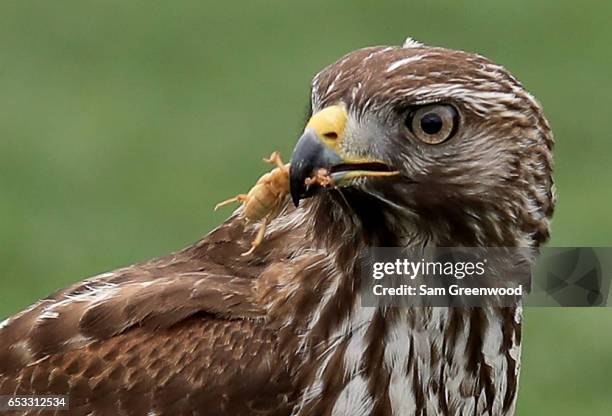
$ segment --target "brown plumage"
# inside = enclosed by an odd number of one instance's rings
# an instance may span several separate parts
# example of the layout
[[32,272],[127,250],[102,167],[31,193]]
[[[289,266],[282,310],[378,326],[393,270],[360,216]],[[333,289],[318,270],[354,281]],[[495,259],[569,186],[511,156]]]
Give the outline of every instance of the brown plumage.
[[[291,192],[298,209],[286,202],[267,228],[266,237],[252,256],[241,256],[250,246],[258,225],[245,225],[241,210],[196,244],[173,255],[91,278],[46,298],[0,324],[0,394],[70,394],[71,415],[408,415],[435,414],[506,415],[514,412],[520,363],[521,308],[435,308],[389,309],[360,307],[360,255],[371,246],[405,246],[412,245],[537,247],[547,239],[554,202],[552,178],[552,134],[538,104],[506,70],[475,54],[423,46],[411,40],[402,47],[376,47],[355,51],[317,74],[312,84],[312,118],[296,148],[291,164]],[[318,191],[303,182],[319,168],[328,169],[336,187]],[[331,122],[316,115],[331,105],[339,108]]]

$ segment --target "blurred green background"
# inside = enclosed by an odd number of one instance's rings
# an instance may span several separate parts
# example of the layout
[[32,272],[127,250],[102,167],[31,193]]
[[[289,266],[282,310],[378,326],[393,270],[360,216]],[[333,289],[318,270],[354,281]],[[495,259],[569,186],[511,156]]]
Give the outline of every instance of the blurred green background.
[[[247,189],[266,168],[260,159],[277,148],[288,157],[304,121],[310,78],[323,67],[354,48],[378,44],[400,44],[408,34],[425,43],[478,52],[509,68],[542,103],[556,133],[556,174],[559,202],[554,222],[552,245],[612,245],[610,137],[612,3],[600,1],[427,1],[278,1],[209,2],[195,1],[78,1],[3,1],[0,6],[0,292],[0,317],[8,316],[58,288],[90,275],[171,252],[193,242],[223,220],[229,211],[212,212],[213,203]],[[526,311],[523,367],[518,415],[612,415],[612,309],[530,309]]]

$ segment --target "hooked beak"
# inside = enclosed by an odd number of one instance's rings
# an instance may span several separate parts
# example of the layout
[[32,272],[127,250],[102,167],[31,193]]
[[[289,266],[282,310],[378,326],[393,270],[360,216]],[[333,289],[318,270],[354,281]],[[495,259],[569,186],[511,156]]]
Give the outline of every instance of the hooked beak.
[[313,115],[309,121],[293,152],[290,165],[290,189],[293,202],[297,207],[300,200],[312,196],[319,186],[306,184],[306,179],[311,178],[317,170],[324,169],[329,173],[332,183],[336,187],[345,185],[352,179],[362,177],[394,176],[400,174],[384,162],[375,159],[361,158],[351,158],[344,154],[341,147],[348,116],[344,106],[336,105],[326,108]]

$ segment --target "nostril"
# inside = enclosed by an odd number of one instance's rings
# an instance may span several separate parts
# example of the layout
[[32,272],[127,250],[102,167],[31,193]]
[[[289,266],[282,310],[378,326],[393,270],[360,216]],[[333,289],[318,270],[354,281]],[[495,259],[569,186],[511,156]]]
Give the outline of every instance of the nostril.
[[338,138],[338,134],[337,133],[332,131],[333,132],[328,132],[323,134],[324,137],[328,139],[335,140]]

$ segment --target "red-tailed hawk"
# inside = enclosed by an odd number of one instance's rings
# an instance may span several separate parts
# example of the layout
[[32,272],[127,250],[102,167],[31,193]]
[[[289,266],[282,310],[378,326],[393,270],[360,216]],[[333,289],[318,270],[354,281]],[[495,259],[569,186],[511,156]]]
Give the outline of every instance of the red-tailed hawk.
[[[287,198],[278,216],[267,227],[264,241],[252,255],[244,256],[257,230],[257,224],[245,224],[241,209],[199,242],[175,254],[87,279],[42,300],[0,324],[0,394],[69,394],[71,415],[351,415],[508,415],[514,412],[520,363],[521,308],[365,308],[360,306],[360,255],[371,246],[476,246],[537,247],[547,239],[554,204],[552,172],[552,134],[538,103],[507,70],[478,55],[407,42],[403,47],[370,47],[352,52],[321,71],[311,83],[312,116],[293,154],[290,170],[291,195],[298,208]],[[304,183],[319,168],[327,169],[337,186],[315,192]],[[399,171],[398,175],[376,177],[379,172]]]

